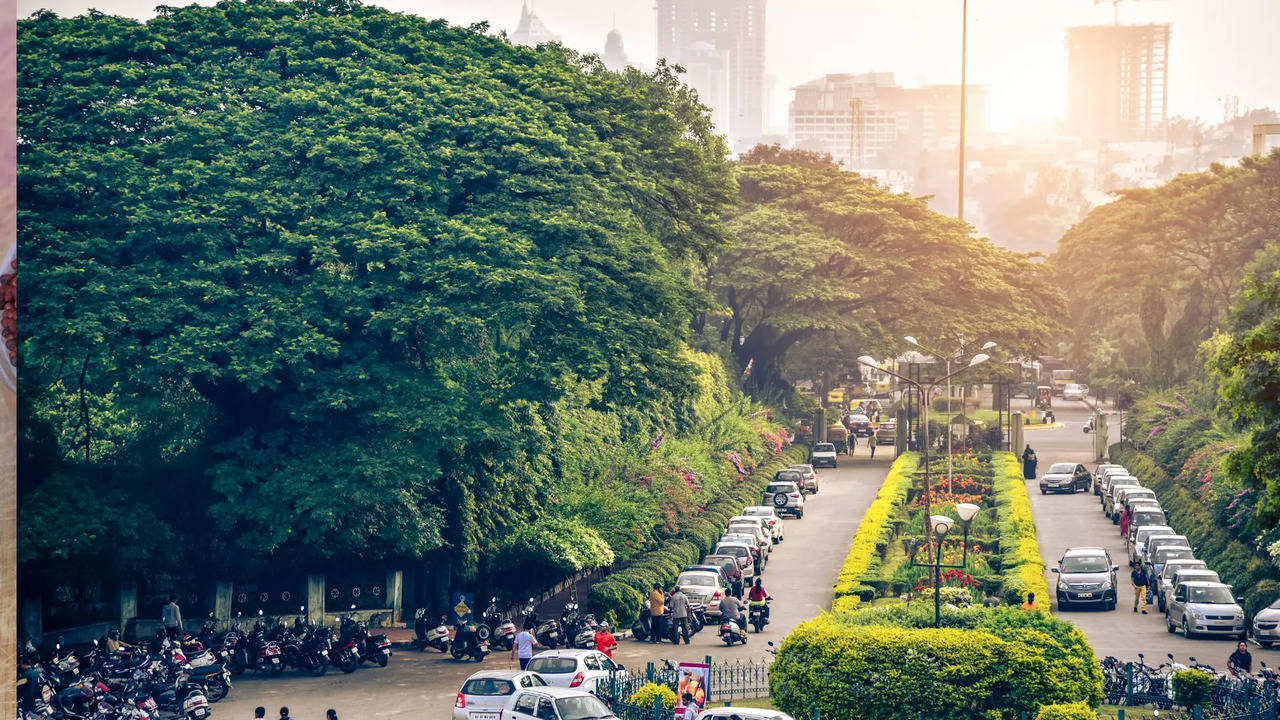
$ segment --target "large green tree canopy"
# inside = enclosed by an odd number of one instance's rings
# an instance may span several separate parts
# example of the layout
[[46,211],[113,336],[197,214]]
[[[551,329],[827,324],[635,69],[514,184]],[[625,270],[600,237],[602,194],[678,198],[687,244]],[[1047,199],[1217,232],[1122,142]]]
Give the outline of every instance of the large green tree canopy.
[[[712,133],[706,111],[670,70],[616,73],[558,46],[529,50],[485,34],[350,2],[250,0],[161,10],[146,24],[96,13],[70,19],[41,12],[19,24],[19,219],[26,288],[23,330],[23,503],[32,510],[107,481],[131,494],[107,497],[93,515],[138,512],[139,499],[167,509],[213,506],[212,544],[233,538],[239,552],[376,558],[419,556],[436,548],[473,549],[518,521],[546,494],[545,425],[539,411],[571,382],[596,382],[602,407],[640,407],[661,415],[691,391],[692,367],[680,357],[687,322],[705,299],[687,280],[688,268],[722,247],[720,220],[735,191],[723,141]],[[105,520],[70,541],[34,531],[23,535],[23,557],[105,553],[114,524]],[[193,516],[161,512],[160,527]]]
[[1094,381],[1119,385],[1131,380],[1155,387],[1173,386],[1197,370],[1196,347],[1222,322],[1241,293],[1244,269],[1261,249],[1280,242],[1280,152],[1265,157],[1243,157],[1238,167],[1215,165],[1205,172],[1183,175],[1157,188],[1123,190],[1116,201],[1098,208],[1064,235],[1052,260],[1058,283],[1068,291],[1073,363],[1095,375]]
[[1048,339],[1060,310],[1061,294],[1048,282],[1042,266],[1021,255],[996,248],[988,239],[972,236],[967,224],[929,210],[925,199],[890,192],[873,182],[803,155],[794,160],[785,153],[756,152],[745,157],[739,175],[742,203],[728,225],[737,242],[709,270],[709,284],[727,311],[720,329],[722,339],[731,341],[741,364],[754,360],[753,381],[764,386],[780,384],[784,355],[799,343],[805,347],[804,355],[832,359],[831,351],[847,354],[846,367],[852,368],[859,349],[886,352],[902,349],[899,339],[906,333],[947,345],[995,340],[1010,354],[1033,354]]

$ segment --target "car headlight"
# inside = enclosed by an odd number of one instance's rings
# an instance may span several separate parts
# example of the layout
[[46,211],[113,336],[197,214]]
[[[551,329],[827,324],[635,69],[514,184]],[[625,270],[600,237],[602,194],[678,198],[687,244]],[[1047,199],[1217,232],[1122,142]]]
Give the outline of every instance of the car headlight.
[[1112,588],[1112,582],[1108,579],[1101,582],[1101,589],[1108,590]]
[[1191,609],[1191,613],[1194,618],[1198,620],[1202,620],[1204,616],[1203,612],[1198,609],[1195,608]]

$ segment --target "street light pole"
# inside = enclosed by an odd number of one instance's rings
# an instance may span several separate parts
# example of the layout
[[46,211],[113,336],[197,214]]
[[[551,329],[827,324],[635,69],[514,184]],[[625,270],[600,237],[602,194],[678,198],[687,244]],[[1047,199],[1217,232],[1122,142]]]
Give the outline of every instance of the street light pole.
[[[962,353],[964,343],[955,353],[945,354],[924,346],[913,336],[908,335],[903,338],[908,343],[929,353],[935,357],[946,357],[947,379],[947,411],[948,420],[947,427],[947,457],[948,479],[948,490],[950,492],[953,474],[952,449],[951,412],[950,407],[952,398],[951,381],[951,363],[954,355],[957,359]],[[981,346],[983,351],[994,348],[998,345],[993,341],[988,341]],[[963,401],[962,403],[962,416],[963,414]]]
[[962,0],[962,54],[960,88],[959,158],[958,187],[958,219],[963,220],[964,216],[965,162],[966,97],[967,41],[967,0]]

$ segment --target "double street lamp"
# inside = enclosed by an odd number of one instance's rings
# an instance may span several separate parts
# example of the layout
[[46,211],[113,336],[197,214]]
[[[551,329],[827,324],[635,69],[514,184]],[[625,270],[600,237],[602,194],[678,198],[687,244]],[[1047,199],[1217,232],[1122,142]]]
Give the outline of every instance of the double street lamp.
[[958,564],[946,564],[942,563],[943,539],[956,521],[946,515],[928,515],[927,527],[936,540],[936,553],[933,562],[918,563],[915,558],[918,547],[917,542],[913,539],[907,541],[906,550],[912,567],[924,567],[933,569],[933,583],[935,607],[935,628],[941,626],[940,598],[941,572],[942,568],[965,568],[967,564],[968,537],[972,521],[981,508],[977,505],[970,503],[960,503],[955,506],[963,529],[962,558]]
[[[984,353],[978,353],[963,367],[951,373],[948,360],[948,371],[945,376],[934,381],[926,387],[921,383],[892,371],[880,368],[873,357],[866,355],[858,356],[857,361],[868,368],[879,369],[912,387],[918,392],[921,400],[922,445],[924,457],[924,512],[929,521],[926,525],[926,541],[932,547],[936,545],[938,559],[935,564],[935,624],[940,626],[940,602],[939,583],[941,555],[941,539],[954,523],[948,516],[932,516],[930,447],[928,417],[929,408],[927,398],[943,381],[949,381],[952,376],[960,374],[989,360],[990,356]],[[967,540],[968,525],[979,508],[972,505],[972,510],[961,511],[961,519],[965,528],[965,536]],[[964,557],[967,562],[967,541]],[[968,520],[963,516],[968,512]],[[987,345],[994,346],[994,342]]]
[[[951,365],[953,357],[959,357],[963,348],[959,348],[955,353],[940,353],[919,343],[915,337],[908,335],[903,338],[908,343],[932,355],[936,358],[945,358],[948,381],[946,387],[948,420],[947,445],[948,476],[949,482],[953,474],[952,467],[952,453],[951,408],[952,390],[950,381]],[[997,343],[993,341],[987,341],[980,349],[985,352],[996,347]],[[964,407],[962,402],[962,416],[964,413]]]

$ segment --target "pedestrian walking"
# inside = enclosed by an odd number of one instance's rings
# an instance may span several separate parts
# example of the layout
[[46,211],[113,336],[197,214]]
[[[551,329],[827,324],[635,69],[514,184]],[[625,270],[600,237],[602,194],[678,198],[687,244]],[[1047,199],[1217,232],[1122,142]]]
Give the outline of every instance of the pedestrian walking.
[[1022,454],[1023,470],[1024,479],[1035,479],[1037,476],[1036,470],[1038,461],[1035,453],[1029,444],[1027,444]]
[[867,443],[870,454],[870,459],[874,460],[874,456],[878,442],[874,429],[867,439]]
[[1141,611],[1142,614],[1148,614],[1146,609],[1147,603],[1147,578],[1145,573],[1139,568],[1134,568],[1131,572],[1131,581],[1134,587],[1134,606],[1133,610],[1135,613]]
[[611,634],[609,623],[606,621],[600,623],[597,631],[594,636],[595,645],[597,650],[611,659],[613,656],[613,650],[618,644],[615,637]]
[[659,643],[663,629],[663,617],[665,612],[664,595],[661,585],[655,582],[650,593],[650,608],[649,612],[650,626],[649,630],[650,636],[651,643]]
[[536,639],[531,632],[533,624],[530,620],[526,620],[522,631],[515,636],[510,659],[519,661],[519,666],[520,670],[525,670],[533,656],[533,650]]
[[279,711],[280,713],[280,720],[293,720],[290,715],[288,707],[282,706]]
[[261,720],[265,718],[266,711],[264,706],[259,706],[255,708],[254,715],[254,720]]
[[1127,537],[1132,517],[1131,508],[1126,506],[1122,512],[1119,521],[1121,537]]
[[176,595],[169,595],[169,602],[162,609],[162,620],[166,633],[170,640],[177,641],[182,635],[182,618]]
[[688,615],[688,599],[676,585],[671,591],[670,598],[672,620],[674,627],[679,629],[686,645],[690,644],[690,638],[692,633]]

